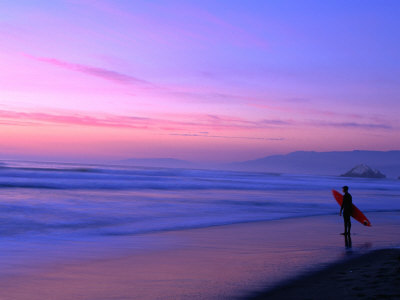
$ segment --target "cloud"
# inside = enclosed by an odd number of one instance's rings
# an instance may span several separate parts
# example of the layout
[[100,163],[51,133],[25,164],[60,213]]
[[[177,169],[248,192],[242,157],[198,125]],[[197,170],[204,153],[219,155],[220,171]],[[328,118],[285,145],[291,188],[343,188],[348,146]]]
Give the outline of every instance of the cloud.
[[[283,125],[298,124],[322,126],[332,126],[348,128],[384,129],[392,129],[392,125],[385,124],[386,120],[381,117],[376,115],[334,111],[309,108],[299,108],[287,106],[278,106],[249,103],[250,106],[273,111],[277,111],[285,113],[290,113],[302,116],[309,116],[314,119],[319,118],[329,120],[356,120],[359,122],[351,122],[313,121],[307,122],[295,121],[276,121],[275,125],[279,125],[279,122]],[[266,121],[271,123],[271,120]]]
[[42,62],[49,64],[69,70],[78,72],[97,77],[122,84],[147,84],[145,85],[152,84],[145,80],[128,75],[111,70],[103,68],[96,67],[80,64],[72,63],[53,58],[37,57],[28,54],[24,54],[24,56],[28,57],[37,61]]
[[311,102],[311,99],[307,98],[299,97],[292,97],[284,99],[284,101],[291,103],[307,103]]
[[394,128],[390,125],[382,123],[333,122],[329,122],[316,120],[305,121],[293,121],[269,119],[257,120],[254,121],[230,116],[218,115],[189,114],[173,115],[167,114],[160,118],[143,117],[139,116],[105,114],[99,115],[91,115],[75,113],[52,113],[30,112],[21,112],[6,110],[0,110],[0,124],[18,126],[49,125],[54,124],[59,125],[82,126],[104,127],[117,128],[128,128],[148,130],[157,130],[168,132],[172,135],[227,138],[253,139],[268,140],[282,140],[280,139],[256,137],[221,135],[212,134],[209,132],[221,131],[223,130],[233,132],[241,130],[279,129],[297,126],[315,127],[320,126],[325,126],[343,128],[358,128],[368,130],[390,130]]
[[6,120],[0,120],[0,125],[13,126],[33,126],[38,124],[34,122],[24,122],[20,121]]
[[147,128],[146,120],[145,118],[121,117],[116,116],[96,117],[78,114],[66,115],[32,112],[20,112],[0,110],[0,118],[3,123],[5,118],[7,123],[8,122],[13,125],[26,126],[52,124],[81,125],[86,126],[109,127],[135,128],[142,129]]
[[288,121],[278,120],[273,119],[271,120],[266,119],[259,121],[260,124],[271,125],[293,125],[292,123]]
[[[244,129],[271,128],[264,119],[262,122],[250,121],[238,118],[227,116],[192,114],[185,114],[173,116],[173,119],[153,118],[124,115],[117,115],[105,114],[98,116],[74,113],[65,114],[53,113],[29,112],[21,112],[6,110],[0,110],[0,120],[15,123],[17,122],[22,126],[28,121],[41,125],[45,123],[92,126],[109,127],[142,128],[155,128],[167,130],[185,129],[190,128],[200,129],[203,133],[207,133],[211,129]],[[273,120],[269,123],[274,124]]]
[[183,100],[186,102],[193,102],[197,103],[201,102],[204,103],[215,103],[215,102],[227,104],[248,102],[248,97],[240,96],[236,95],[217,92],[198,91],[192,90],[185,90],[185,88],[181,89],[179,87],[174,89],[169,88],[165,88],[169,95],[174,96]]
[[240,139],[255,140],[274,141],[281,141],[285,139],[283,138],[267,138],[257,137],[237,136],[215,135],[209,135],[207,132],[206,134],[202,133],[195,134],[191,133],[171,133],[170,136],[174,136],[193,137],[202,137],[215,138],[234,139]]
[[373,129],[392,129],[394,128],[390,125],[386,124],[363,123],[349,122],[315,122],[314,125],[323,126],[341,127],[346,128],[354,128]]

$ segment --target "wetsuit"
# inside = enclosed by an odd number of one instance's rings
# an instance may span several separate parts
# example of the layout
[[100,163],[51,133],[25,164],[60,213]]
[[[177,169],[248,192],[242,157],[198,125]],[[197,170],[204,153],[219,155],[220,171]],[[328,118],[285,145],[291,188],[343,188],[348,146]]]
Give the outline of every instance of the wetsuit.
[[351,223],[350,219],[352,212],[352,195],[347,192],[346,192],[343,197],[343,201],[342,204],[341,209],[343,209],[343,216],[344,220],[345,234],[347,233],[350,234]]

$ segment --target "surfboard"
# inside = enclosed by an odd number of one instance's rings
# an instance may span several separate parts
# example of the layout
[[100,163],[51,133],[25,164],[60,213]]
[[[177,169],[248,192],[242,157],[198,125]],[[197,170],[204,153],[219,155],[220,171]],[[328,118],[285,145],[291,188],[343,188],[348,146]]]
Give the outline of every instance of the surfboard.
[[[370,222],[364,214],[353,204],[352,207],[352,214],[351,216],[356,220],[362,224],[366,226],[371,226],[371,224]],[[336,190],[332,190],[333,195],[340,207],[342,205],[343,199],[343,195],[337,191]]]

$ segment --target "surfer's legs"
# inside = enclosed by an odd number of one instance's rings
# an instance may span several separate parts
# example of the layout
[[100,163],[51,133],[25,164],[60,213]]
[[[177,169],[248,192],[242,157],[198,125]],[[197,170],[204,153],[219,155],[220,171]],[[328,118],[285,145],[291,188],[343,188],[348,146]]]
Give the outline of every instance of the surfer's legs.
[[350,234],[351,225],[350,216],[346,214],[343,215],[344,221],[344,234]]
[[351,228],[350,222],[345,221],[345,226],[344,224],[345,228],[345,234],[350,234],[350,226]]
[[348,230],[347,231],[348,235],[350,235],[351,223],[350,219],[349,217],[348,223],[347,227],[348,225]]

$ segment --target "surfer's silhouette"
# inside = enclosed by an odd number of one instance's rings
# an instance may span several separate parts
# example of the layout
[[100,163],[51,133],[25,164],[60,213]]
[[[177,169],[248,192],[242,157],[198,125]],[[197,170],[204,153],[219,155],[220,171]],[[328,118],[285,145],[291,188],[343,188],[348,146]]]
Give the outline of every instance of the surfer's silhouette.
[[343,185],[342,190],[344,192],[342,206],[341,204],[340,215],[341,216],[343,211],[344,225],[344,230],[343,235],[350,235],[351,223],[350,216],[351,218],[352,210],[352,197],[348,192],[348,186],[344,186]]

